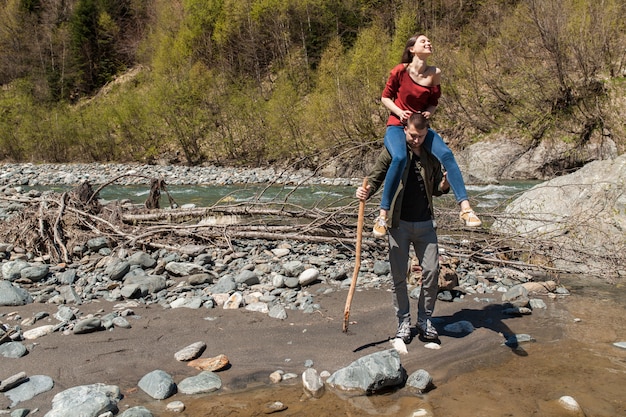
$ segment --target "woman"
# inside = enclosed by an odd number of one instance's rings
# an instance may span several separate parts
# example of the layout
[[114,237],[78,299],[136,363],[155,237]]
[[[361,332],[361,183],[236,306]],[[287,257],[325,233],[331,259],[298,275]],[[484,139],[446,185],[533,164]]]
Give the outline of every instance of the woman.
[[[439,68],[427,65],[427,59],[432,53],[432,46],[430,41],[425,35],[419,34],[408,39],[403,53],[401,63],[393,68],[383,91],[381,101],[390,111],[384,143],[393,159],[385,180],[379,215],[375,221],[373,233],[377,236],[385,236],[387,229],[387,213],[400,181],[401,176],[406,164],[407,156],[404,125],[412,113],[421,112],[427,120],[436,110],[441,93],[440,86],[441,72]],[[452,152],[434,130],[430,129],[422,147],[436,157],[442,164],[447,172],[447,177],[461,210],[460,219],[466,226],[477,227],[482,224],[470,205],[461,172]]]

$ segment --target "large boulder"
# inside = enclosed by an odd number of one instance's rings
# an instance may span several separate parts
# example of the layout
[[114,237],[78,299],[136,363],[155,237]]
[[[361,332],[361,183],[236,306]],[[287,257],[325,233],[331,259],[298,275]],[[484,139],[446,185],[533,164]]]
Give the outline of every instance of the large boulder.
[[489,141],[478,142],[459,152],[454,152],[467,183],[492,183],[502,180],[550,179],[573,167],[577,167],[594,160],[604,160],[617,157],[617,147],[613,141],[604,137],[599,136],[592,138],[582,146],[574,141],[550,140],[543,140],[536,146],[530,147],[519,141],[505,138]]
[[492,226],[492,231],[522,236],[542,243],[547,255],[551,255],[555,266],[575,272],[608,275],[626,275],[626,154],[611,160],[591,162],[574,173],[553,179],[532,188],[513,201]]

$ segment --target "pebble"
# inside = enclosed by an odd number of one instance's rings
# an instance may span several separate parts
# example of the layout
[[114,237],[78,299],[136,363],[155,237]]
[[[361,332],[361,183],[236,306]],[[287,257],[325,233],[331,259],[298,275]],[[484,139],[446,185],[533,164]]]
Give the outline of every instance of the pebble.
[[626,349],[626,341],[620,341],[622,342],[617,342],[613,343],[613,346],[623,349]]
[[189,361],[197,358],[203,353],[206,348],[206,343],[200,341],[192,344],[176,352],[174,356],[176,360],[181,361]]
[[190,361],[187,365],[196,369],[204,371],[218,371],[224,369],[229,364],[229,360],[227,356],[223,354],[221,354],[212,358],[201,358]]
[[263,412],[266,414],[270,414],[286,410],[288,408],[286,405],[279,401],[275,401],[270,403],[265,404],[263,408]]
[[184,411],[185,410],[185,406],[183,402],[181,401],[172,401],[166,405],[166,409],[169,411],[179,413]]
[[581,411],[581,408],[577,401],[572,397],[570,396],[563,396],[558,399],[559,404],[563,406],[566,410],[576,412]]
[[276,384],[282,381],[282,379],[284,372],[282,371],[274,371],[269,375],[269,379],[271,383]]

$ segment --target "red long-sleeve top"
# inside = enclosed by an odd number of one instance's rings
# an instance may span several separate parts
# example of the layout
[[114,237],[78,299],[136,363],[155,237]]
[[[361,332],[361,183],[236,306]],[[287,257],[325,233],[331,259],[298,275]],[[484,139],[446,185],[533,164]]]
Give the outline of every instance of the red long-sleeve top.
[[[402,109],[417,112],[425,111],[430,105],[437,106],[441,94],[440,84],[428,87],[417,84],[410,76],[406,68],[406,64],[397,64],[391,71],[385,87],[382,94],[383,97],[392,99],[397,106]],[[386,125],[402,126],[403,124],[397,115],[391,112]]]

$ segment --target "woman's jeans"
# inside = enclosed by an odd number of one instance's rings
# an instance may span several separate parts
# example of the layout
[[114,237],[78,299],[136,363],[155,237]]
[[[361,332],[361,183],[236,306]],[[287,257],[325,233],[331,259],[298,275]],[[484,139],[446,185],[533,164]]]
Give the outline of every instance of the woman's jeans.
[[[387,126],[384,143],[392,158],[392,160],[387,172],[384,184],[381,203],[381,209],[389,210],[394,196],[400,182],[407,160],[407,148],[406,137],[403,126]],[[433,130],[429,128],[428,133],[423,143],[422,148],[436,157],[447,172],[447,177],[457,202],[468,200],[467,193],[462,175],[457,163],[452,152],[444,142],[440,135]]]

